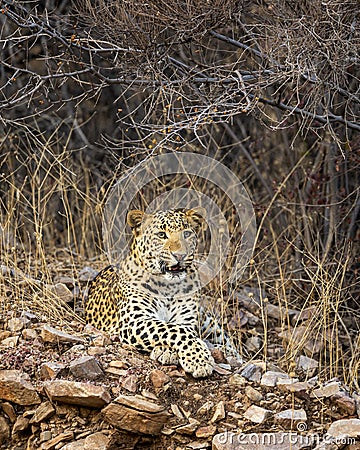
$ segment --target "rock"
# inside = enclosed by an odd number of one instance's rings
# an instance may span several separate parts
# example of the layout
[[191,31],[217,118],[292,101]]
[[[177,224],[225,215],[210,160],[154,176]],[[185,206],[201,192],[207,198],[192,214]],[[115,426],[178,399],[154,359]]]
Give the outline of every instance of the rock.
[[263,368],[258,365],[251,363],[250,363],[242,370],[241,375],[243,377],[249,381],[258,382],[260,382],[262,376]]
[[57,283],[54,285],[49,285],[48,284],[47,289],[51,292],[57,297],[61,299],[61,300],[65,302],[69,302],[73,300],[73,295],[72,293],[67,286],[63,283]]
[[161,370],[155,369],[150,372],[149,378],[150,376],[150,380],[153,385],[155,389],[162,389],[165,385],[171,381],[170,377],[165,373]]
[[345,413],[350,416],[354,415],[356,412],[356,403],[354,399],[346,392],[339,392],[339,393],[331,396],[330,399],[331,403],[338,407],[339,408]]
[[84,406],[90,408],[101,408],[112,400],[108,391],[104,387],[81,382],[75,382],[64,380],[56,380],[52,381],[44,382],[44,388],[46,393],[51,401],[57,401],[73,405]]
[[17,417],[16,413],[13,407],[10,403],[6,402],[5,402],[1,404],[1,407],[3,411],[7,416],[9,419],[11,423],[14,423],[16,421]]
[[7,442],[10,437],[10,428],[5,418],[1,416],[0,417],[0,445],[5,444],[3,443]]
[[214,403],[211,401],[207,401],[198,409],[197,414],[201,415],[205,415],[206,414],[214,407]]
[[7,323],[7,327],[10,331],[12,333],[16,333],[21,331],[24,327],[24,320],[17,318],[11,318],[13,319],[9,319]]
[[36,331],[36,330],[30,328],[26,328],[22,330],[22,335],[23,339],[31,341],[33,341],[38,338],[38,334]]
[[311,394],[311,397],[320,399],[321,398],[325,398],[330,397],[334,395],[339,394],[342,392],[341,387],[341,385],[339,381],[333,381],[317,389],[314,389]]
[[200,423],[198,420],[191,418],[189,418],[189,423],[182,426],[176,428],[176,432],[180,434],[191,435],[195,432],[195,430],[199,427]]
[[307,416],[305,410],[303,409],[296,410],[292,409],[286,409],[274,415],[274,420],[285,428],[288,428],[299,425],[299,423],[304,423],[304,431],[306,430],[306,426]]
[[264,423],[271,414],[271,411],[263,408],[256,405],[252,405],[245,411],[244,416],[244,418],[254,423]]
[[84,268],[79,271],[79,281],[83,282],[87,282],[92,280],[98,273],[98,271],[88,266],[85,266]]
[[228,381],[230,385],[233,385],[238,387],[242,387],[246,385],[247,383],[246,379],[241,375],[239,374],[232,374],[234,375],[230,376]]
[[356,438],[360,436],[360,419],[342,419],[336,421],[331,424],[327,432],[327,435],[337,439],[341,439],[349,437],[350,438]]
[[44,342],[55,343],[84,343],[83,339],[77,336],[69,334],[60,330],[58,330],[48,325],[43,325],[41,329],[41,336]]
[[15,434],[20,433],[26,430],[30,426],[29,421],[30,420],[22,415],[20,416],[18,416],[12,430],[12,434]]
[[182,420],[186,417],[184,415],[176,404],[171,404],[171,410],[174,415],[181,420]]
[[246,340],[245,345],[248,351],[250,352],[254,352],[258,351],[261,347],[262,345],[262,341],[260,337],[258,336],[252,336]]
[[[303,346],[304,351],[309,355],[317,354],[324,349],[324,340],[319,338],[313,339],[310,338],[309,327],[305,326],[296,326],[298,327],[289,330],[285,330],[278,334],[279,338],[281,338],[288,342],[289,346],[294,347]],[[304,336],[309,336],[305,342],[304,340]]]
[[6,331],[5,329],[5,331],[1,330],[0,333],[0,343],[5,339],[11,336],[11,332],[10,331]]
[[265,386],[272,387],[276,386],[277,383],[279,379],[286,379],[290,380],[291,379],[288,374],[282,372],[268,371],[262,375],[260,383],[261,386]]
[[121,382],[121,386],[128,391],[132,393],[135,393],[137,390],[137,385],[138,379],[136,375],[132,374],[133,375],[126,376]]
[[55,449],[56,446],[61,442],[67,441],[73,439],[74,437],[74,433],[73,431],[69,431],[60,434],[52,439],[42,444],[40,448],[42,450],[50,450]]
[[40,433],[40,441],[41,443],[44,442],[51,440],[53,436],[52,437],[52,432],[48,430],[47,430]]
[[110,440],[108,436],[101,432],[97,432],[88,436],[84,439],[80,439],[77,441],[67,444],[60,449],[62,450],[107,450],[109,449],[108,445]]
[[206,442],[195,441],[187,443],[186,448],[186,449],[197,450],[203,450],[210,449],[211,445],[209,442]]
[[6,338],[1,341],[1,347],[15,348],[17,346],[19,338],[19,336],[13,336]]
[[105,420],[115,427],[128,431],[136,433],[155,435],[159,434],[163,426],[168,420],[170,416],[163,405],[159,405],[140,396],[129,396],[120,395],[113,402],[103,409],[102,414]]
[[275,450],[298,450],[310,448],[314,440],[311,436],[304,436],[293,433],[285,433],[281,432],[275,433],[257,433],[245,434],[243,433],[237,434],[230,432],[226,432],[214,436],[212,443],[212,450]]
[[210,421],[213,423],[214,423],[225,418],[225,406],[223,401],[220,401],[216,406],[215,411]]
[[215,425],[207,425],[209,426],[204,426],[200,427],[196,430],[195,434],[197,438],[207,438],[213,436],[216,432],[217,429]]
[[312,387],[312,385],[308,382],[294,382],[289,384],[287,381],[285,384],[281,384],[281,380],[279,380],[277,384],[277,387],[282,391],[288,392],[290,393],[294,393],[296,397],[303,399],[309,399]]
[[6,400],[23,406],[37,404],[41,402],[40,398],[35,389],[29,380],[29,376],[25,374],[18,370],[0,370],[0,399]]
[[55,414],[55,409],[51,403],[52,402],[46,401],[39,405],[39,406],[35,411],[34,416],[30,419],[30,424],[37,424],[51,417]]
[[104,375],[104,373],[97,361],[93,356],[83,356],[72,361],[69,367],[71,372],[75,377],[93,380],[100,377]]
[[58,374],[59,374],[61,370],[65,369],[66,365],[61,363],[55,362],[46,362],[41,365],[40,370],[40,375],[42,380],[50,380],[55,379]]
[[263,395],[258,391],[251,386],[249,384],[245,389],[245,395],[253,402],[259,402],[263,399]]
[[314,375],[318,368],[319,364],[319,362],[314,359],[304,355],[300,355],[297,359],[296,361],[298,369],[304,371],[306,376],[308,377],[312,377]]

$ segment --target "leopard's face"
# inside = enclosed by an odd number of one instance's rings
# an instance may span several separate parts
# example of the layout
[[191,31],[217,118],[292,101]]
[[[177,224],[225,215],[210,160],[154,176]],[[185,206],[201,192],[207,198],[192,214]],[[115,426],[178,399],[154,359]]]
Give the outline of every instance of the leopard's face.
[[132,250],[135,254],[144,270],[154,275],[159,275],[168,280],[171,279],[185,278],[187,270],[193,264],[194,256],[197,246],[197,234],[203,225],[204,219],[204,211],[200,208],[189,210],[176,210],[160,211],[149,215],[137,210],[129,212],[127,220],[133,231],[134,239]]

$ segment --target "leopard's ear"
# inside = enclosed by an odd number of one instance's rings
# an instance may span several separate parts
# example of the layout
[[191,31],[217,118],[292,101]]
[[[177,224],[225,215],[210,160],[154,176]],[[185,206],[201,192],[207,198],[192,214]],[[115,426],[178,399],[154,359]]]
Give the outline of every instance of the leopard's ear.
[[142,223],[146,215],[143,211],[139,210],[132,210],[127,213],[127,219],[126,217],[127,223],[131,229],[135,229],[139,227]]
[[185,213],[187,217],[188,221],[190,225],[195,231],[196,233],[200,231],[203,227],[204,228],[206,223],[205,219],[206,215],[206,211],[205,208],[201,207],[197,207],[186,211]]

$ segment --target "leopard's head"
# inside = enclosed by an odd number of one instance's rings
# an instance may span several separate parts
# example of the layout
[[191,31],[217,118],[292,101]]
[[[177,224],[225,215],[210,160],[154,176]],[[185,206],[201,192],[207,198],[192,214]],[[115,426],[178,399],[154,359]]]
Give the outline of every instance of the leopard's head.
[[205,222],[205,210],[202,208],[187,209],[177,209],[157,212],[152,214],[147,214],[139,210],[133,210],[127,213],[127,223],[131,227],[133,234],[132,252],[135,254],[139,264],[148,272],[155,275],[162,275],[167,279],[178,277],[184,277],[188,268],[193,264],[194,256],[197,246],[198,234]]

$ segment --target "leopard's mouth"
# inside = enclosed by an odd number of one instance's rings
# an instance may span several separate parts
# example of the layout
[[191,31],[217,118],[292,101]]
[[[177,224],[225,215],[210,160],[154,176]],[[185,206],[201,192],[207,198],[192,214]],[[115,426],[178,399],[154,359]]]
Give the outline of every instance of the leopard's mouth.
[[177,273],[184,272],[186,269],[178,263],[178,264],[173,265],[171,266],[167,266],[166,268],[166,272]]

